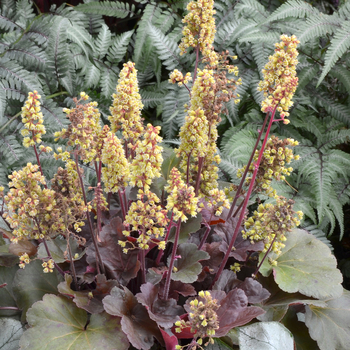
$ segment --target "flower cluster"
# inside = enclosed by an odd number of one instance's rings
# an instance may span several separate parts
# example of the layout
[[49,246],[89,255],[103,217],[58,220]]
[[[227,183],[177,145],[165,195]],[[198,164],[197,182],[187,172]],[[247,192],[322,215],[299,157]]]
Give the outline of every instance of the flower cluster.
[[25,254],[22,254],[19,258],[20,261],[19,266],[22,269],[24,269],[26,264],[29,264],[30,263],[30,259],[28,254],[27,253],[23,253]]
[[180,333],[184,327],[191,327],[191,332],[195,333],[195,338],[198,344],[201,345],[203,344],[203,338],[209,337],[209,342],[213,343],[212,337],[214,337],[217,329],[219,329],[219,325],[218,316],[216,311],[219,309],[220,305],[218,304],[216,299],[213,299],[211,293],[208,291],[200,291],[198,294],[199,298],[196,298],[190,301],[189,306],[185,305],[186,310],[189,312],[189,321],[185,322],[184,320],[178,321],[174,324],[176,325],[175,332]]
[[[258,192],[264,191],[268,195],[273,198],[276,194],[276,191],[272,189],[271,185],[272,179],[279,180],[285,180],[285,176],[289,176],[293,169],[292,167],[286,167],[285,165],[290,163],[293,159],[298,161],[299,157],[298,155],[294,155],[292,149],[288,148],[288,146],[294,147],[298,145],[298,141],[289,138],[282,140],[275,136],[271,136],[267,143],[261,160],[256,179],[254,190]],[[237,176],[241,177],[247,167],[242,167],[244,168],[238,169]],[[251,164],[248,173],[252,174],[254,171],[255,164]],[[253,160],[256,162],[260,151],[256,150]],[[246,181],[246,185],[249,185],[251,177],[247,176]]]
[[130,167],[130,186],[137,186],[147,192],[149,189],[153,178],[157,178],[161,176],[160,171],[163,160],[162,154],[162,147],[157,145],[163,140],[159,135],[160,127],[158,126],[155,127],[150,124],[147,124],[147,128],[144,134],[144,140],[137,142],[136,155]]
[[39,166],[28,163],[26,167],[19,171],[15,171],[8,177],[12,180],[9,183],[10,190],[4,198],[5,203],[9,212],[4,213],[3,216],[14,230],[12,233],[15,237],[15,242],[25,237],[32,239],[38,239],[55,234],[64,226],[62,215],[56,205],[55,194],[54,190],[40,187],[46,184],[45,179],[39,170]]
[[[137,244],[140,249],[147,250],[149,247],[150,242],[157,244],[160,249],[164,249],[166,242],[163,241],[157,242],[153,239],[158,239],[164,237],[165,233],[165,228],[170,220],[167,217],[167,211],[157,204],[161,201],[155,194],[150,191],[146,193],[139,189],[137,201],[132,203],[125,219],[124,224],[127,230],[123,231],[124,236],[129,237],[132,231],[137,231],[138,233]],[[135,247],[132,242],[119,241],[118,243],[124,248],[124,253],[127,253],[128,249],[124,247],[128,243]]]
[[213,49],[213,44],[216,31],[214,15],[216,11],[213,10],[214,4],[214,0],[199,0],[197,1],[191,1],[187,6],[187,10],[191,11],[183,18],[182,22],[187,24],[182,31],[183,37],[179,46],[181,55],[185,53],[187,48],[191,47],[195,48],[198,46],[204,57],[212,64],[217,64],[217,55]]
[[173,167],[171,171],[170,178],[168,182],[169,185],[164,188],[170,193],[167,199],[167,205],[166,207],[169,211],[173,209],[174,216],[174,220],[179,220],[180,218],[182,222],[188,221],[186,215],[196,216],[198,211],[198,199],[195,195],[193,187],[185,184],[181,178],[181,175],[177,168]]
[[276,196],[276,204],[268,203],[260,204],[257,211],[245,222],[245,231],[242,231],[242,235],[244,239],[250,239],[251,242],[263,240],[265,245],[263,252],[266,252],[272,243],[272,251],[276,253],[277,255],[281,253],[281,249],[285,246],[282,242],[286,241],[285,232],[289,232],[295,227],[299,225],[303,215],[302,211],[294,212],[293,208],[294,201],[281,196]]
[[83,161],[88,163],[94,160],[96,156],[96,139],[100,131],[101,127],[99,123],[100,114],[97,108],[97,102],[90,102],[86,104],[82,104],[79,102],[88,100],[89,96],[82,92],[79,101],[76,97],[72,100],[76,103],[76,107],[72,109],[65,108],[64,111],[71,122],[68,128],[55,133],[56,140],[59,138],[68,138],[68,146],[74,147],[78,146],[76,150],[77,153]]
[[[28,148],[30,146],[41,143],[41,138],[46,132],[45,127],[43,124],[43,116],[41,112],[39,99],[41,98],[37,91],[29,92],[27,100],[22,108],[22,121],[24,125],[24,129],[21,130],[22,135],[24,136],[23,145]],[[30,137],[27,136],[30,135]]]
[[191,73],[186,73],[185,78],[183,75],[179,70],[175,69],[170,75],[169,83],[175,84],[177,82],[179,86],[182,86],[183,84],[187,84],[188,82],[192,80]]
[[52,273],[55,266],[54,265],[54,261],[53,259],[49,259],[47,262],[43,262],[42,265],[44,274],[45,273]]
[[81,227],[85,225],[82,220],[85,215],[86,209],[80,184],[78,175],[74,161],[68,160],[65,165],[65,169],[59,167],[53,179],[51,180],[52,184],[51,189],[55,191],[56,207],[60,210],[62,219],[64,219],[65,224],[60,233],[66,234],[68,229],[73,226],[76,231],[80,233]]
[[134,147],[143,133],[144,128],[142,124],[141,113],[143,106],[139,92],[137,77],[137,71],[134,63],[129,61],[130,62],[124,64],[124,68],[121,70],[115,95],[113,93],[113,105],[110,109],[112,115],[108,117],[111,123],[111,128],[114,133],[122,127],[123,129],[123,135],[126,141],[130,142],[129,147]]
[[258,88],[259,91],[263,91],[266,98],[262,103],[262,111],[266,113],[273,110],[277,105],[277,110],[285,124],[289,124],[289,120],[284,118],[289,116],[288,110],[293,105],[292,98],[296,90],[298,82],[298,78],[296,76],[296,66],[298,62],[297,58],[298,54],[296,47],[299,42],[294,34],[290,37],[281,34],[281,42],[275,44],[276,47],[274,55],[269,57],[269,62],[265,65],[265,69],[262,70],[264,77],[264,81],[260,81]]
[[105,192],[111,192],[115,193],[122,187],[126,187],[129,177],[129,164],[127,160],[122,146],[120,141],[116,135],[112,132],[108,132],[106,137],[104,141],[101,158],[102,163],[106,166],[102,168],[102,180],[105,186]]

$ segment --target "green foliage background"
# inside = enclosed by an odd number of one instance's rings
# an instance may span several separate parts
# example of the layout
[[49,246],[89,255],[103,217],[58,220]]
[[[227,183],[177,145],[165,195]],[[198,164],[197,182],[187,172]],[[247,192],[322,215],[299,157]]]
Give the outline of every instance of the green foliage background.
[[[38,13],[38,9],[28,0],[5,0],[1,2],[0,34],[0,183],[7,184],[7,174],[35,158],[22,147],[20,110],[29,91],[37,90],[42,96],[42,106],[47,132],[43,142],[54,147],[52,134],[68,123],[61,107],[71,106],[73,97],[84,91],[97,101],[103,114],[103,121],[107,123],[108,110],[123,62],[132,59],[136,64],[144,108],[143,118],[161,126],[166,142],[172,145],[178,144],[177,135],[186,115],[182,106],[190,100],[186,89],[167,83],[169,72],[176,68],[185,73],[194,69],[195,54],[179,56],[178,44],[181,38],[182,20],[187,1],[175,1],[100,2],[88,0],[75,7],[68,6],[52,7],[49,13]],[[350,1],[327,1],[219,0],[215,2],[217,28],[215,47],[218,52],[225,50],[239,58],[233,62],[238,65],[243,83],[237,91],[241,96],[241,104],[228,103],[228,116],[222,115],[220,146],[222,179],[236,182],[236,169],[247,161],[263,118],[259,105],[264,96],[255,88],[262,77],[261,71],[281,34],[295,34],[300,41],[298,70],[299,84],[290,118],[291,125],[274,125],[273,134],[297,139],[301,144],[295,151],[302,157],[292,165],[296,170],[286,183],[278,185],[278,192],[297,201],[294,209],[303,211],[306,218],[303,225],[323,240],[327,234],[331,234],[338,225],[342,236],[344,232],[343,206],[349,202],[350,155],[346,152],[349,135],[350,115],[349,91],[350,87]],[[119,32],[108,27],[103,16],[114,17],[126,22],[130,29]],[[50,174],[55,167],[51,159],[43,162],[46,173]]]

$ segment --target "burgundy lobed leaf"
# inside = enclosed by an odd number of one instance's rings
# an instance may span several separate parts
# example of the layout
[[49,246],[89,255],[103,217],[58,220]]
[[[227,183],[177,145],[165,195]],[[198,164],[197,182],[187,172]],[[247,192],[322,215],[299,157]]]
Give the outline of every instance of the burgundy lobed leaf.
[[65,276],[65,281],[60,283],[58,286],[58,291],[62,294],[71,298],[73,298],[73,302],[79,307],[87,311],[92,314],[100,313],[104,311],[104,308],[102,303],[102,299],[109,294],[112,288],[120,284],[115,280],[107,280],[104,275],[96,275],[96,289],[89,291],[90,290],[80,291],[75,291],[70,288],[72,281],[72,276],[67,274]]
[[179,316],[184,313],[183,308],[177,304],[175,299],[162,300],[158,298],[159,286],[152,285],[151,283],[146,283],[141,286],[141,293],[136,294],[136,298],[141,304],[145,306],[151,319],[155,321],[158,325],[164,328],[171,328],[175,321],[180,320]]
[[133,346],[138,349],[142,349],[146,350],[151,348],[154,342],[153,337],[154,337],[163,345],[163,338],[156,322],[151,319],[145,307],[138,302],[136,298],[124,285],[122,289],[115,287],[111,290],[111,294],[103,299],[103,304],[107,313],[111,315],[122,317],[121,323],[123,332],[127,335],[128,339]]
[[251,304],[260,303],[270,297],[270,292],[261,285],[261,283],[249,277],[242,281],[236,278],[236,274],[232,271],[228,270],[224,270],[219,279],[214,286],[214,289],[218,290],[222,290],[227,293],[235,288],[239,288],[243,290],[248,298],[248,303]]
[[163,331],[160,327],[160,331],[163,337],[165,343],[166,349],[167,350],[176,350],[176,345],[178,345],[178,338],[174,335],[169,335],[164,329]]
[[[132,278],[136,277],[140,267],[140,264],[137,258],[138,254],[138,250],[130,250],[127,254],[123,253],[123,248],[118,243],[118,241],[125,241],[126,237],[122,233],[124,227],[123,227],[121,218],[116,217],[111,220],[109,224],[104,226],[100,234],[98,245],[101,257],[106,270],[107,275],[116,280],[122,285],[126,285]],[[87,262],[92,265],[96,264],[95,250],[94,245],[90,245],[87,251]]]
[[[256,242],[253,244],[250,243],[250,240],[243,239],[241,232],[244,229],[241,227],[235,242],[234,248],[230,254],[230,257],[232,257],[239,261],[246,261],[248,257],[248,252],[253,251],[260,251],[264,249],[264,244],[262,241]],[[227,220],[225,224],[219,224],[214,228],[214,232],[222,238],[220,249],[223,253],[226,253],[230,242],[234,233],[238,220],[238,218],[234,217],[236,218],[231,218]]]
[[202,266],[208,266],[210,270],[211,273],[215,273],[218,271],[221,261],[223,260],[224,254],[220,249],[221,242],[214,242],[212,243],[205,243],[203,246],[203,251],[205,251],[209,254],[210,258],[201,262]]

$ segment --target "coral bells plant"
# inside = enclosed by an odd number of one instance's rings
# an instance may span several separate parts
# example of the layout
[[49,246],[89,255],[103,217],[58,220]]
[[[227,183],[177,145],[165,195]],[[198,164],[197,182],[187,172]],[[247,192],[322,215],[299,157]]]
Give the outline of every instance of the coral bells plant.
[[[218,127],[227,102],[232,99],[239,103],[236,87],[242,82],[228,52],[216,53],[213,46],[215,31],[213,1],[200,0],[189,2],[180,50],[184,54],[192,47],[196,53],[195,71],[183,73],[176,69],[170,75],[170,83],[177,83],[189,92],[191,102],[184,107],[187,115],[179,133],[180,144],[175,150],[165,148],[159,126],[143,125],[141,96],[138,92],[137,71],[133,62],[124,63],[110,110],[109,125],[102,125],[98,105],[84,92],[74,100],[74,108],[64,110],[71,124],[54,136],[60,143],[52,157],[61,163],[52,179],[45,178],[41,165],[41,154],[53,151],[44,145],[37,147],[46,131],[40,109],[40,97],[36,91],[30,93],[23,109],[24,146],[32,148],[38,162],[10,174],[7,193],[1,188],[1,213],[9,229],[2,231],[0,263],[17,275],[12,285],[8,274],[1,280],[0,293],[10,290],[17,297],[0,301],[0,312],[20,313],[27,327],[20,341],[21,350],[44,349],[41,344],[48,344],[56,349],[80,348],[85,349],[203,349],[208,346],[247,349],[244,336],[249,333],[256,340],[255,349],[274,339],[262,339],[257,327],[272,327],[280,339],[287,339],[284,349],[294,349],[293,338],[287,328],[289,318],[296,317],[294,305],[303,317],[312,337],[316,321],[310,321],[316,309],[340,304],[345,297],[341,285],[341,275],[328,247],[305,231],[296,229],[303,217],[303,212],[293,210],[294,201],[277,194],[275,183],[286,180],[293,170],[288,164],[299,158],[292,151],[299,143],[292,139],[282,139],[270,134],[273,123],[286,124],[298,80],[296,76],[297,38],[283,34],[263,72],[264,78],[258,87],[266,96],[261,108],[266,115],[248,164],[238,171],[240,185],[226,184],[226,189],[220,186],[219,155],[217,151]],[[26,283],[36,292],[27,294]]]

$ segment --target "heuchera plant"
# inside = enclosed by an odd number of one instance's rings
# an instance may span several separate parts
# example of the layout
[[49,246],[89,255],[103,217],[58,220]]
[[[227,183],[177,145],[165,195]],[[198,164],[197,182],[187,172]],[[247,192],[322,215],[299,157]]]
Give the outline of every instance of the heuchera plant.
[[[40,144],[45,130],[43,117],[40,111],[40,97],[36,91],[30,93],[22,110],[24,146],[33,148],[37,161],[10,175],[9,192],[3,196],[2,215],[10,229],[3,236],[11,240],[5,267],[18,262],[10,256],[19,255],[19,267],[13,287],[16,304],[1,305],[0,311],[22,311],[22,320],[29,324],[20,341],[21,349],[42,349],[41,343],[48,344],[55,349],[79,348],[86,349],[127,349],[131,346],[137,349],[164,348],[168,349],[203,348],[223,336],[229,349],[238,345],[245,350],[245,336],[258,320],[263,324],[284,319],[290,304],[298,305],[313,338],[322,346],[323,339],[317,332],[312,313],[317,307],[327,309],[327,299],[342,298],[341,275],[328,248],[307,232],[295,229],[304,214],[293,211],[293,201],[278,195],[272,186],[274,181],[283,181],[293,169],[287,165],[296,158],[291,148],[298,145],[298,141],[270,136],[272,123],[289,124],[288,114],[298,82],[296,75],[298,39],[294,36],[282,35],[263,71],[264,79],[258,87],[266,95],[261,108],[266,116],[248,164],[237,173],[241,179],[239,186],[221,186],[219,179],[217,143],[220,115],[225,112],[225,103],[231,99],[239,102],[235,89],[240,82],[237,68],[231,64],[228,52],[216,53],[213,46],[215,31],[213,0],[198,0],[189,3],[180,47],[182,55],[193,49],[197,58],[193,73],[175,70],[168,81],[184,86],[190,94],[186,120],[180,131],[180,146],[173,150],[163,147],[159,126],[145,125],[141,117],[142,104],[138,89],[137,72],[132,61],[124,64],[113,99],[109,126],[102,126],[97,106],[83,91],[72,109],[64,109],[70,121],[69,127],[55,134],[56,140],[66,140],[66,146],[57,148],[54,158],[63,162],[52,180],[45,179],[39,157],[53,150]],[[28,296],[23,288],[27,270],[52,286]],[[84,175],[88,167],[96,172],[97,186],[87,188]],[[5,278],[0,288],[10,288]],[[278,333],[288,332],[285,327],[279,326]],[[232,332],[249,323],[244,331]],[[257,329],[254,338],[259,341]]]

